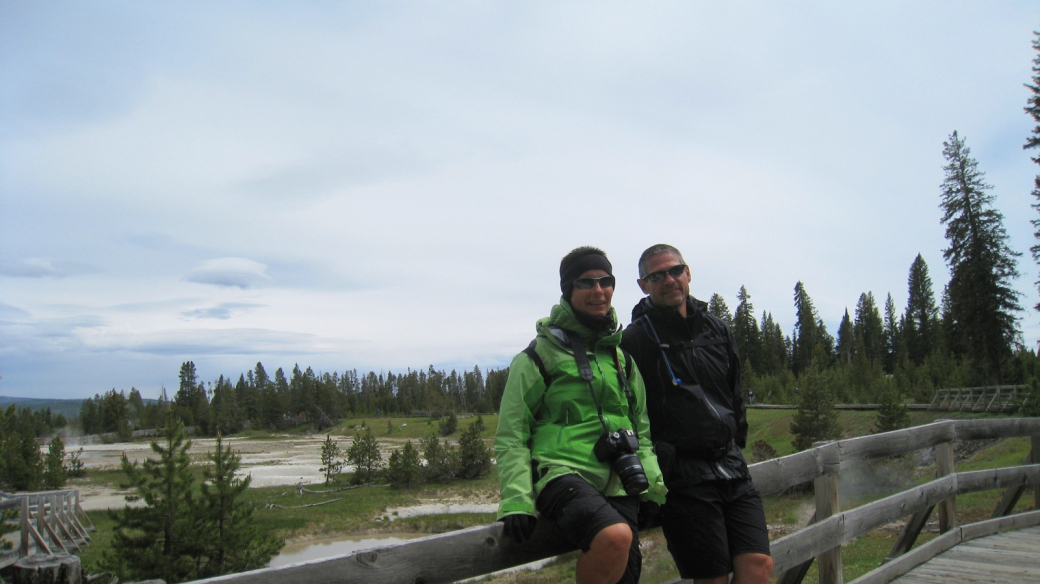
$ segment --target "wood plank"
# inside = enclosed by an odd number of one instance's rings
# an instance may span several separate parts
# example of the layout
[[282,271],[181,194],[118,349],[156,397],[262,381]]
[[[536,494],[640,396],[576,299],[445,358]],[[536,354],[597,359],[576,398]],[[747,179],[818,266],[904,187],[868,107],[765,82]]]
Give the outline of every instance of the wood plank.
[[942,421],[911,428],[839,441],[841,466],[842,471],[871,460],[882,459],[935,446],[943,442],[952,442],[955,438],[955,422]]
[[1016,437],[1040,435],[1040,418],[1009,418],[1005,419],[982,419],[960,420],[954,421],[957,440],[973,440]]
[[[935,456],[937,477],[955,473],[955,458],[952,442],[944,442],[935,446],[934,450]],[[944,533],[957,526],[956,505],[956,497],[951,497],[938,503],[939,532]]]
[[799,453],[754,464],[748,467],[754,484],[762,496],[779,493],[790,488],[813,480],[821,475],[823,471],[818,452],[814,448]]

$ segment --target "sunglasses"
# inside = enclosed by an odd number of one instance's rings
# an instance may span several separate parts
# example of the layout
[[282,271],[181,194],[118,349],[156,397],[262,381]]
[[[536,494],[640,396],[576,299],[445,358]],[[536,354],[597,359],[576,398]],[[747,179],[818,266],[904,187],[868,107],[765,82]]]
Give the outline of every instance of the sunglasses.
[[666,275],[670,275],[673,279],[678,279],[684,272],[687,266],[684,264],[679,264],[667,269],[654,272],[646,275],[642,280],[652,283],[658,283],[665,280]]
[[602,289],[611,288],[615,286],[615,276],[604,276],[599,278],[579,278],[574,280],[573,283],[575,289],[588,290],[594,288],[597,283],[599,284]]

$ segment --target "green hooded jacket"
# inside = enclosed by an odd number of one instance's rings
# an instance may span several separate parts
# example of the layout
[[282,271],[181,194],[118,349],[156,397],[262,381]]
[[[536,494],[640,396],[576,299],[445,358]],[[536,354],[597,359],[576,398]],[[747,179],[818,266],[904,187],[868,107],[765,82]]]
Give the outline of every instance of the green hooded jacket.
[[[587,383],[581,378],[571,348],[553,334],[552,327],[579,334],[585,341],[594,376],[592,385],[611,431],[623,428],[634,430],[639,438],[638,454],[650,485],[640,498],[663,504],[667,490],[652,446],[646,408],[644,384],[633,360],[629,377],[635,411],[630,415],[628,402],[618,376],[618,363],[623,375],[625,358],[618,346],[622,336],[620,330],[612,333],[594,333],[577,320],[569,303],[563,299],[552,309],[549,317],[537,321],[536,351],[552,381],[548,390],[537,366],[526,353],[520,353],[512,361],[502,399],[495,441],[495,449],[501,488],[501,502],[497,518],[519,513],[535,515],[535,499],[549,481],[565,474],[576,473],[606,496],[626,496],[623,487],[608,463],[597,461],[592,449],[604,431]],[[616,324],[616,314],[611,308],[611,317]],[[533,477],[533,469],[537,469],[538,478]]]

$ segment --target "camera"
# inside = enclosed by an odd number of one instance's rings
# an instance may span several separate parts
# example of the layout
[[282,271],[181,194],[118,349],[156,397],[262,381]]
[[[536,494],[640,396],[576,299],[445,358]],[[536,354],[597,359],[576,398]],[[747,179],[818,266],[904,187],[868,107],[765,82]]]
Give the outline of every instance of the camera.
[[620,429],[613,432],[606,432],[598,439],[592,451],[600,462],[609,462],[613,470],[619,477],[623,487],[628,495],[637,495],[650,487],[642,465],[637,453],[638,449],[638,440],[635,434],[629,429]]

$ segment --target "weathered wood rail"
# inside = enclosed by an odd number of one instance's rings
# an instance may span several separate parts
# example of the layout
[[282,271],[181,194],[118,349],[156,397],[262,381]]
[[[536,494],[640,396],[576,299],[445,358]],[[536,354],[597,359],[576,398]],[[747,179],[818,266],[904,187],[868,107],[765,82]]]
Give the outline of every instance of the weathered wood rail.
[[942,411],[985,412],[998,413],[1014,413],[1018,411],[1033,399],[1030,386],[1026,385],[1002,385],[998,386],[942,389],[937,390],[928,409]]
[[0,492],[0,510],[17,509],[19,513],[20,535],[16,549],[0,553],[0,569],[12,565],[21,558],[37,554],[52,554],[56,552],[76,553],[91,541],[90,533],[96,531],[91,521],[80,505],[78,489],[37,492],[16,494]]
[[[1006,517],[1028,488],[1033,488],[1036,507],[1040,509],[1040,418],[942,421],[899,431],[820,444],[809,450],[753,465],[749,468],[759,491],[768,496],[811,481],[815,487],[817,509],[810,526],[771,543],[776,573],[783,584],[799,583],[812,562],[818,558],[821,584],[842,583],[841,544],[902,518],[910,517],[890,556],[892,566],[904,566],[904,553],[910,549],[934,508],[939,508],[940,530],[944,533],[972,534],[970,526],[958,527],[955,501],[958,494],[991,489],[1007,489],[993,516]],[[430,584],[473,577],[574,551],[555,527],[546,521],[539,521],[532,541],[520,546],[503,536],[501,524],[496,523],[321,560],[218,577],[204,582],[239,584],[406,582]],[[880,460],[935,447],[937,479],[925,484],[852,509],[841,510],[838,480],[840,473],[872,461]],[[1032,436],[1031,453],[1023,466],[957,473],[954,469],[954,441]],[[1040,523],[1040,511],[1004,519],[1007,524],[1036,522]],[[883,578],[870,580],[871,584],[890,581]]]

